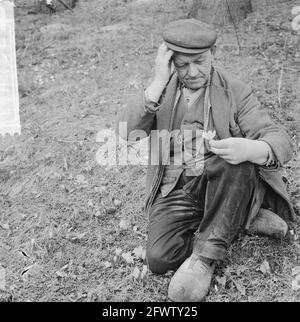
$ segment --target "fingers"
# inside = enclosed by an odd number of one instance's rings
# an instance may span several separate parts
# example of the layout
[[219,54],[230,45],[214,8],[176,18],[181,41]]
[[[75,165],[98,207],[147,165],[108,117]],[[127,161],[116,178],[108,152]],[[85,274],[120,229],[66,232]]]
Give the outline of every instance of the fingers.
[[167,43],[162,43],[159,47],[158,51],[158,55],[160,55],[166,57],[169,61],[172,56],[174,52],[168,48],[169,47],[165,44]]
[[213,140],[213,139],[209,141],[210,146],[214,148],[221,149],[227,148],[228,146],[226,139],[222,140]]
[[174,52],[172,50],[168,50],[166,54],[165,55],[166,58],[169,62]]
[[159,81],[162,84],[167,84],[168,81],[171,75],[171,62],[172,62],[171,58],[173,54],[173,51],[168,49],[167,45],[164,43],[160,45],[155,61],[155,79]]
[[166,51],[167,47],[165,43],[163,43],[159,46],[158,51],[158,53],[164,53]]
[[164,43],[163,43],[159,46],[158,50],[158,54],[164,55],[168,50],[168,48],[166,44]]
[[221,149],[212,147],[212,144],[210,150],[217,155],[222,156],[220,155],[226,156],[224,155],[230,156],[231,154],[231,150],[229,149]]

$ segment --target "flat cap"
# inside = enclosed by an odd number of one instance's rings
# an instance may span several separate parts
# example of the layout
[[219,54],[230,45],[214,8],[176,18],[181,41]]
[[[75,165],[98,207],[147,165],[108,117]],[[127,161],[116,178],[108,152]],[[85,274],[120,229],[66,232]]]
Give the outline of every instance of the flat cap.
[[217,37],[217,33],[213,26],[195,19],[183,19],[181,20],[173,21],[167,25],[163,33],[163,38],[167,45],[170,49],[178,52],[194,54],[200,53],[204,52],[208,50],[215,44]]

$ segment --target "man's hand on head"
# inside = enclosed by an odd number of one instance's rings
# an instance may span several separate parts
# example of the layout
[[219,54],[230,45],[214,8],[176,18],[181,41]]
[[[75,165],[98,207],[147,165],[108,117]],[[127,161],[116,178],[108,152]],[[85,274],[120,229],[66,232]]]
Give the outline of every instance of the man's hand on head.
[[171,58],[173,54],[173,51],[168,49],[167,45],[164,43],[160,45],[158,50],[157,55],[155,62],[155,73],[153,81],[147,89],[147,96],[150,100],[157,103],[162,93],[170,78],[172,71],[172,62]]
[[267,161],[270,147],[266,142],[257,140],[252,140],[244,138],[228,138],[221,140],[210,140],[209,143],[211,151],[229,163],[235,165],[239,164],[246,161],[262,165]]
[[171,58],[174,52],[172,50],[168,49],[167,45],[163,42],[158,49],[157,56],[155,62],[155,75],[154,80],[163,84],[166,85],[171,75],[171,62],[172,62]]

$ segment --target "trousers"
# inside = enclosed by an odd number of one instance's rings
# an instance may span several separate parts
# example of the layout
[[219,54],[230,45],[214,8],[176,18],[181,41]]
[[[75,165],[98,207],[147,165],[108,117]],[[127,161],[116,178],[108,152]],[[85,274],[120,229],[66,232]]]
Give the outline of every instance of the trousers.
[[215,155],[205,163],[203,173],[199,176],[188,178],[182,175],[175,188],[164,198],[159,190],[149,211],[148,236],[146,250],[146,256],[149,268],[153,273],[162,274],[170,270],[175,270],[193,253],[214,260],[223,260],[229,246],[235,237],[244,226],[247,220],[255,188],[258,183],[259,177],[257,166],[247,161],[237,165],[232,165]]

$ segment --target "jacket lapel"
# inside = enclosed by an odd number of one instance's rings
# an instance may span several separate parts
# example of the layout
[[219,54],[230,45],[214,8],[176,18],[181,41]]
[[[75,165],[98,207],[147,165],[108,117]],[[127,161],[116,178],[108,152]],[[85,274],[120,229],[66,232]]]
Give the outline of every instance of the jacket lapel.
[[232,136],[231,135],[229,130],[230,110],[230,106],[232,98],[231,98],[229,90],[226,89],[226,84],[222,80],[217,72],[214,70],[212,74],[212,79],[210,91],[210,95],[212,114],[217,134],[220,139],[224,139]]
[[177,87],[178,82],[177,73],[174,73],[171,78],[169,84],[166,89],[165,97],[164,102],[161,107],[157,114],[157,129],[160,130],[164,129],[169,130],[170,123],[172,118],[173,108],[176,95]]
[[[230,94],[230,91],[227,87],[226,83],[217,72],[213,69],[212,75],[212,79],[210,91],[210,96],[213,120],[215,125],[217,134],[220,139],[224,139],[232,136],[231,135],[229,130],[230,110],[230,106],[232,103],[232,98]],[[177,73],[174,73],[166,90],[164,102],[161,107],[157,115],[157,129],[160,130],[164,129],[169,130],[169,127],[173,128],[173,124],[170,124],[172,118],[172,114],[176,111],[173,110],[176,94],[178,83]]]

